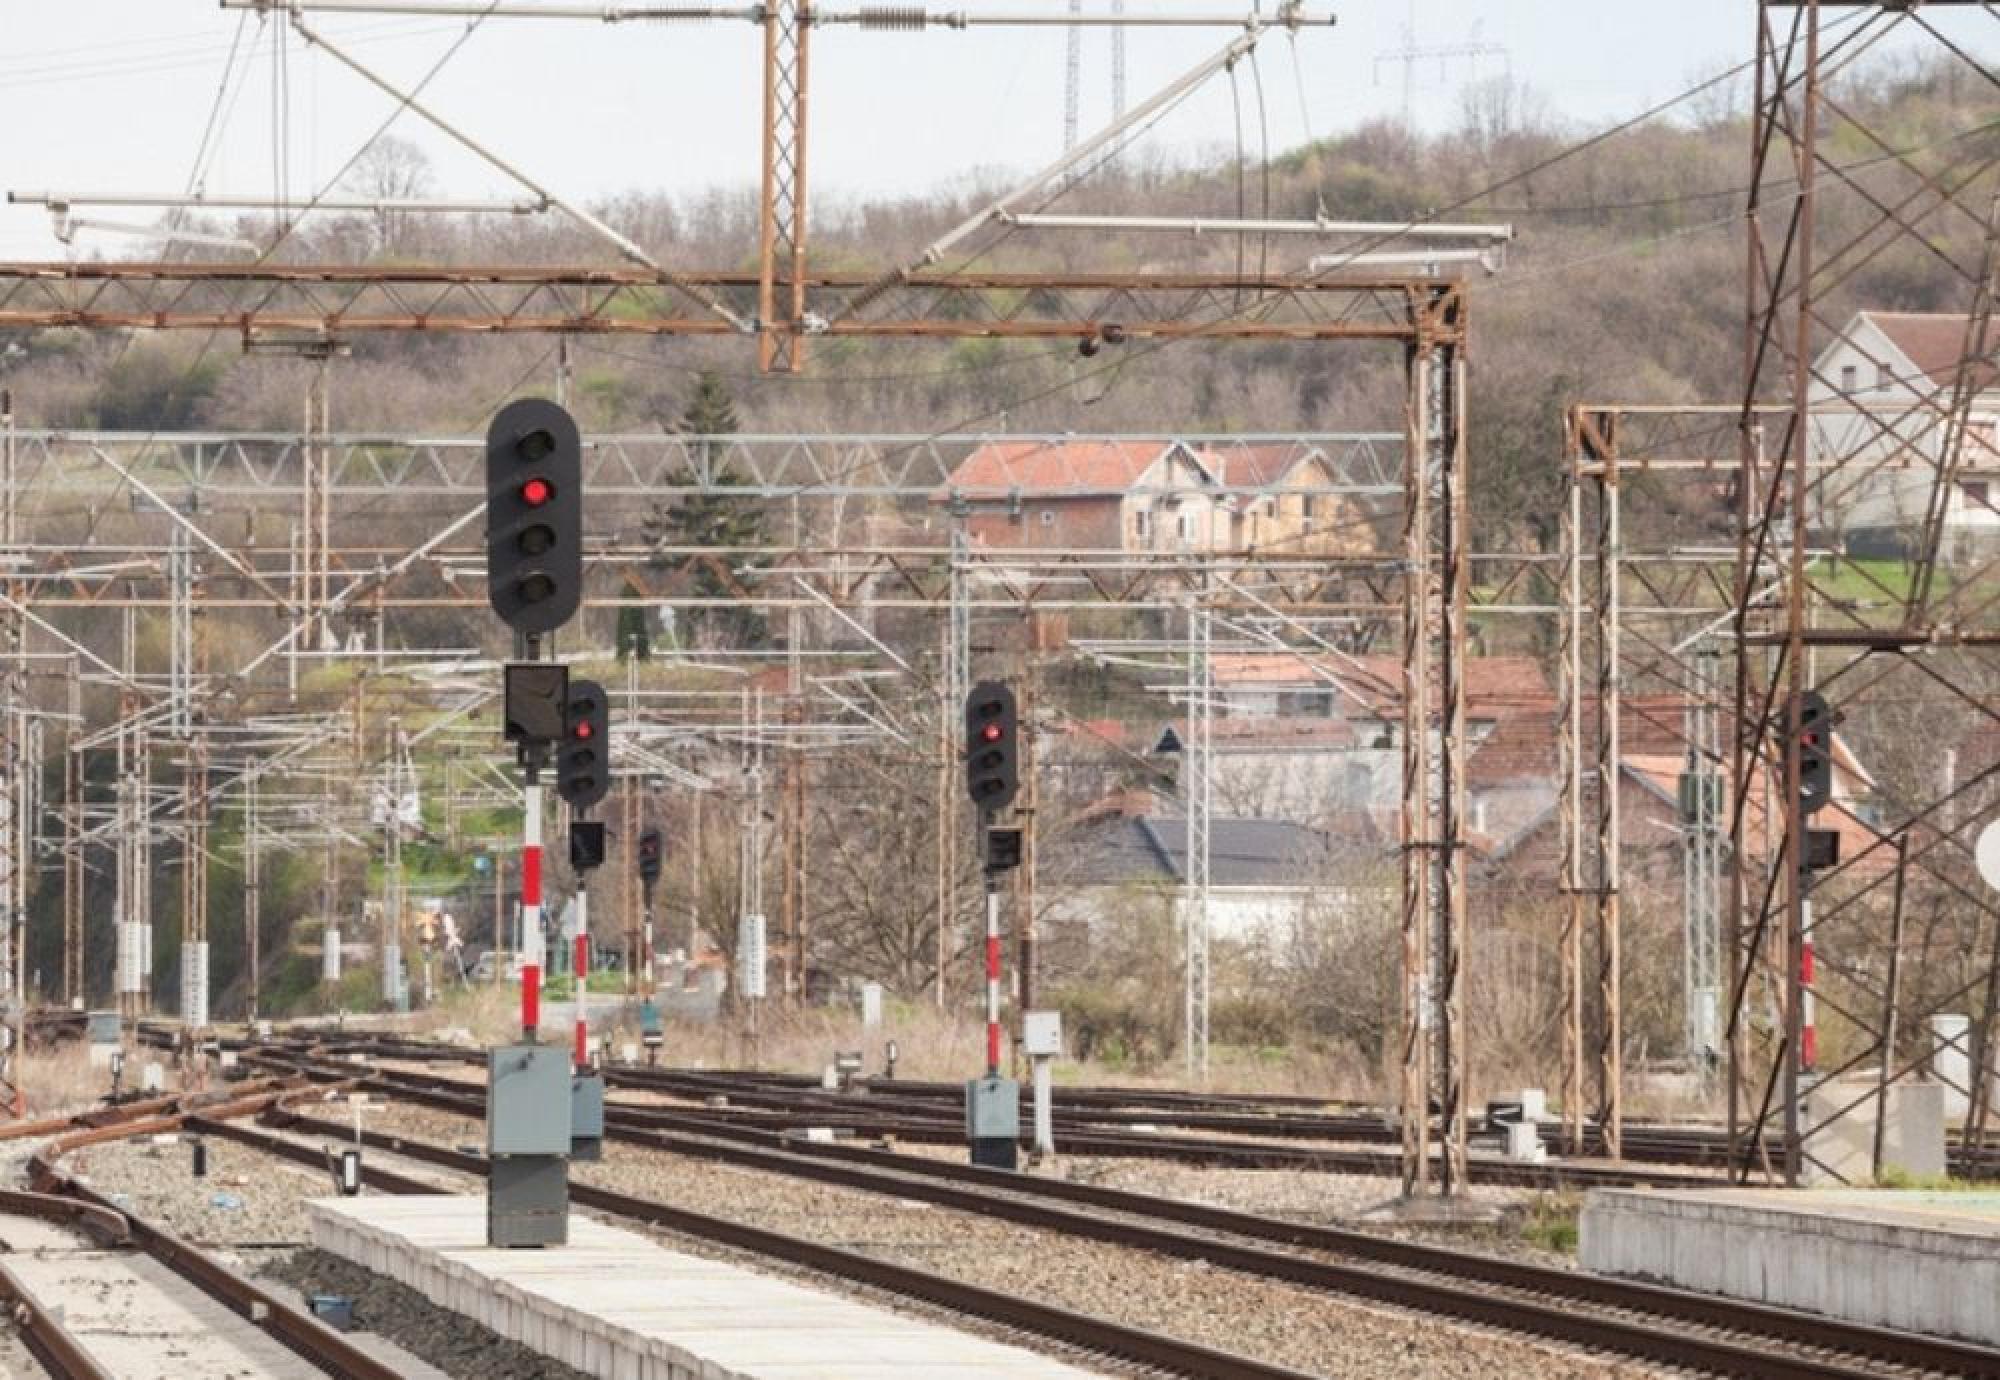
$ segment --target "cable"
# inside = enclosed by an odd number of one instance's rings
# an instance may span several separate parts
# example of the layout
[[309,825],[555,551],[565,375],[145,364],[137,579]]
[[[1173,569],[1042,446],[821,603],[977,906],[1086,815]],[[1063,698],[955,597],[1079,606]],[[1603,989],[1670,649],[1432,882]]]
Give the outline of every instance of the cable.
[[[190,196],[201,184],[212,145],[219,146],[219,137],[230,87],[236,70],[237,59],[250,11],[239,12],[239,18],[212,105],[200,139],[185,190]],[[177,213],[185,213],[187,208],[176,208]]]
[[[115,78],[204,67],[225,51],[221,45],[204,41],[198,45],[176,49],[169,46],[162,55],[159,44],[148,45],[154,50],[149,56],[106,62],[101,59],[18,69],[12,74],[0,63],[0,90],[55,84],[69,85],[78,81],[100,78]],[[375,25],[357,30],[350,43],[370,45],[455,32],[460,26],[453,24],[408,25],[397,20],[394,24]]]
[[[257,267],[267,263],[302,221],[305,215],[332,191],[379,137],[387,132],[411,102],[415,101],[480,27],[500,0],[492,0],[485,11],[469,21],[451,44],[376,130],[314,195],[298,217],[280,226],[277,236],[249,267]],[[175,383],[173,391],[184,388],[196,378],[222,332],[220,326],[208,330],[192,362]],[[171,312],[201,284],[191,281],[164,308]],[[242,283],[231,292],[231,308],[238,307],[251,285]],[[250,310],[254,314],[278,290],[275,286]],[[144,445],[150,446],[161,432],[157,427],[150,432]],[[86,540],[95,535],[95,520],[86,533]],[[136,335],[128,337],[124,349],[129,349]]]
[[[1234,62],[1227,66],[1234,124],[1235,154],[1233,165],[1236,197],[1236,218],[1239,222],[1247,218],[1246,209],[1244,171],[1245,158],[1241,95]],[[1237,283],[1233,300],[1239,308],[1242,303],[1246,258],[1245,237],[1238,235],[1235,239]]]
[[[1260,217],[1267,222],[1271,219],[1271,155],[1268,113],[1257,52],[1253,48],[1249,56],[1259,122],[1261,200]],[[1270,241],[1269,231],[1265,230],[1259,234],[1259,280],[1267,279]]]
[[[1413,218],[1415,224],[1433,223],[1461,211],[1475,203],[1628,132],[1758,65],[1754,57],[1731,67],[1499,179],[1451,203]],[[909,448],[931,444],[1023,406],[1045,399],[1084,380],[1072,378],[1058,384],[1015,397],[926,436]],[[1121,346],[1122,358],[1095,366],[1085,377],[1123,367],[1131,357],[1149,357],[1189,337],[1176,337]],[[1869,12],[1857,11],[1836,18],[1823,27],[1829,33],[1859,24],[1849,42],[1865,34],[1879,16]],[[801,495],[885,457],[875,457],[800,486],[794,492]],[[1223,324],[1259,307],[1268,311],[1274,303],[1260,301],[1249,308],[1234,308],[1211,319]],[[1352,252],[1361,253],[1392,238],[1386,234],[1356,247]],[[1340,268],[1337,261],[1307,279],[1315,282]]]

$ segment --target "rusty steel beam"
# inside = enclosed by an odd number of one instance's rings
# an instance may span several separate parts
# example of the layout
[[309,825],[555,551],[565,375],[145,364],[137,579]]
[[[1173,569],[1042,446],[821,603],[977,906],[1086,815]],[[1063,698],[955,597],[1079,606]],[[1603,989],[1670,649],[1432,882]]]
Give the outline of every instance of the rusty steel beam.
[[[643,335],[728,335],[735,329],[719,317],[677,315],[663,310],[665,291],[681,282],[754,300],[765,290],[757,275],[717,271],[664,276],[644,269],[473,265],[413,269],[350,266],[114,263],[0,263],[0,327],[239,331],[247,337],[284,333],[326,336],[364,332],[423,332]],[[912,276],[871,300],[867,313],[808,312],[811,292],[831,308],[872,285],[863,273],[824,274],[790,280],[798,330],[831,336],[887,338],[1156,339],[1463,341],[1463,289],[1457,283],[1395,279],[1350,280],[1286,274],[1110,273],[968,272]]]

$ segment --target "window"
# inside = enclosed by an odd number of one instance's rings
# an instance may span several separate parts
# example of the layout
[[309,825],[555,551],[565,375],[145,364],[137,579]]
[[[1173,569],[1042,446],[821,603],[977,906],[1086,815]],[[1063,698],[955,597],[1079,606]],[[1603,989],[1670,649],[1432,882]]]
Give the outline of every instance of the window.
[[1858,367],[1851,364],[1841,366],[1840,375],[1840,390],[1844,393],[1854,393],[1858,387]]
[[1302,515],[1305,525],[1310,529],[1316,517],[1316,500],[1314,496],[1309,494],[1302,497]]
[[1968,420],[1961,464],[1976,468],[1989,468],[2000,464],[2000,420]]
[[1134,535],[1139,541],[1144,542],[1150,539],[1152,531],[1152,514],[1150,509],[1142,508],[1134,512]]
[[1876,369],[1876,386],[1878,390],[1889,390],[1895,382],[1893,370],[1887,362],[1877,362]]
[[1990,503],[1989,494],[1989,481],[1983,480],[1962,480],[1959,486],[1967,506],[1987,507]]
[[1179,540],[1184,544],[1191,542],[1194,534],[1194,524],[1192,512],[1184,508],[1177,513],[1177,532]]
[[1045,527],[1050,527],[1054,525],[1056,516],[1054,510],[1040,510],[1039,517],[1041,525]]

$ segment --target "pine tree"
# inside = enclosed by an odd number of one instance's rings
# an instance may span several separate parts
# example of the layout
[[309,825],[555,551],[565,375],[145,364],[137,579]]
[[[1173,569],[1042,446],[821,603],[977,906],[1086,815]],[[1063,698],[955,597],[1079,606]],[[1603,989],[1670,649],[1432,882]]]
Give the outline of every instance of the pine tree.
[[[646,610],[633,603],[626,603],[620,607],[617,615],[615,640],[617,660],[622,663],[631,656],[642,662],[650,659],[650,631],[647,624]],[[643,593],[634,581],[627,579],[623,589],[623,598],[629,601],[643,597]]]
[[[674,430],[690,438],[690,460],[707,481],[702,492],[656,503],[642,528],[655,553],[650,564],[674,574],[674,584],[684,592],[706,599],[742,599],[747,589],[735,570],[756,561],[723,548],[761,547],[768,541],[764,514],[756,500],[720,492],[745,483],[727,459],[726,440],[739,426],[728,387],[718,376],[702,372]],[[764,641],[767,631],[764,616],[750,605],[695,608],[688,616],[691,638],[740,645]]]

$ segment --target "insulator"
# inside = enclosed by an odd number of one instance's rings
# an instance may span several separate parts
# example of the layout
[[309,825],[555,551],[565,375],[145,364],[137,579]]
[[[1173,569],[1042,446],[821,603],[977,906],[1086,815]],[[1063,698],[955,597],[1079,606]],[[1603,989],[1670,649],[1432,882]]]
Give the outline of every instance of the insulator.
[[927,20],[926,11],[920,6],[863,6],[860,10],[859,25],[864,29],[889,30],[915,30],[924,28]]

